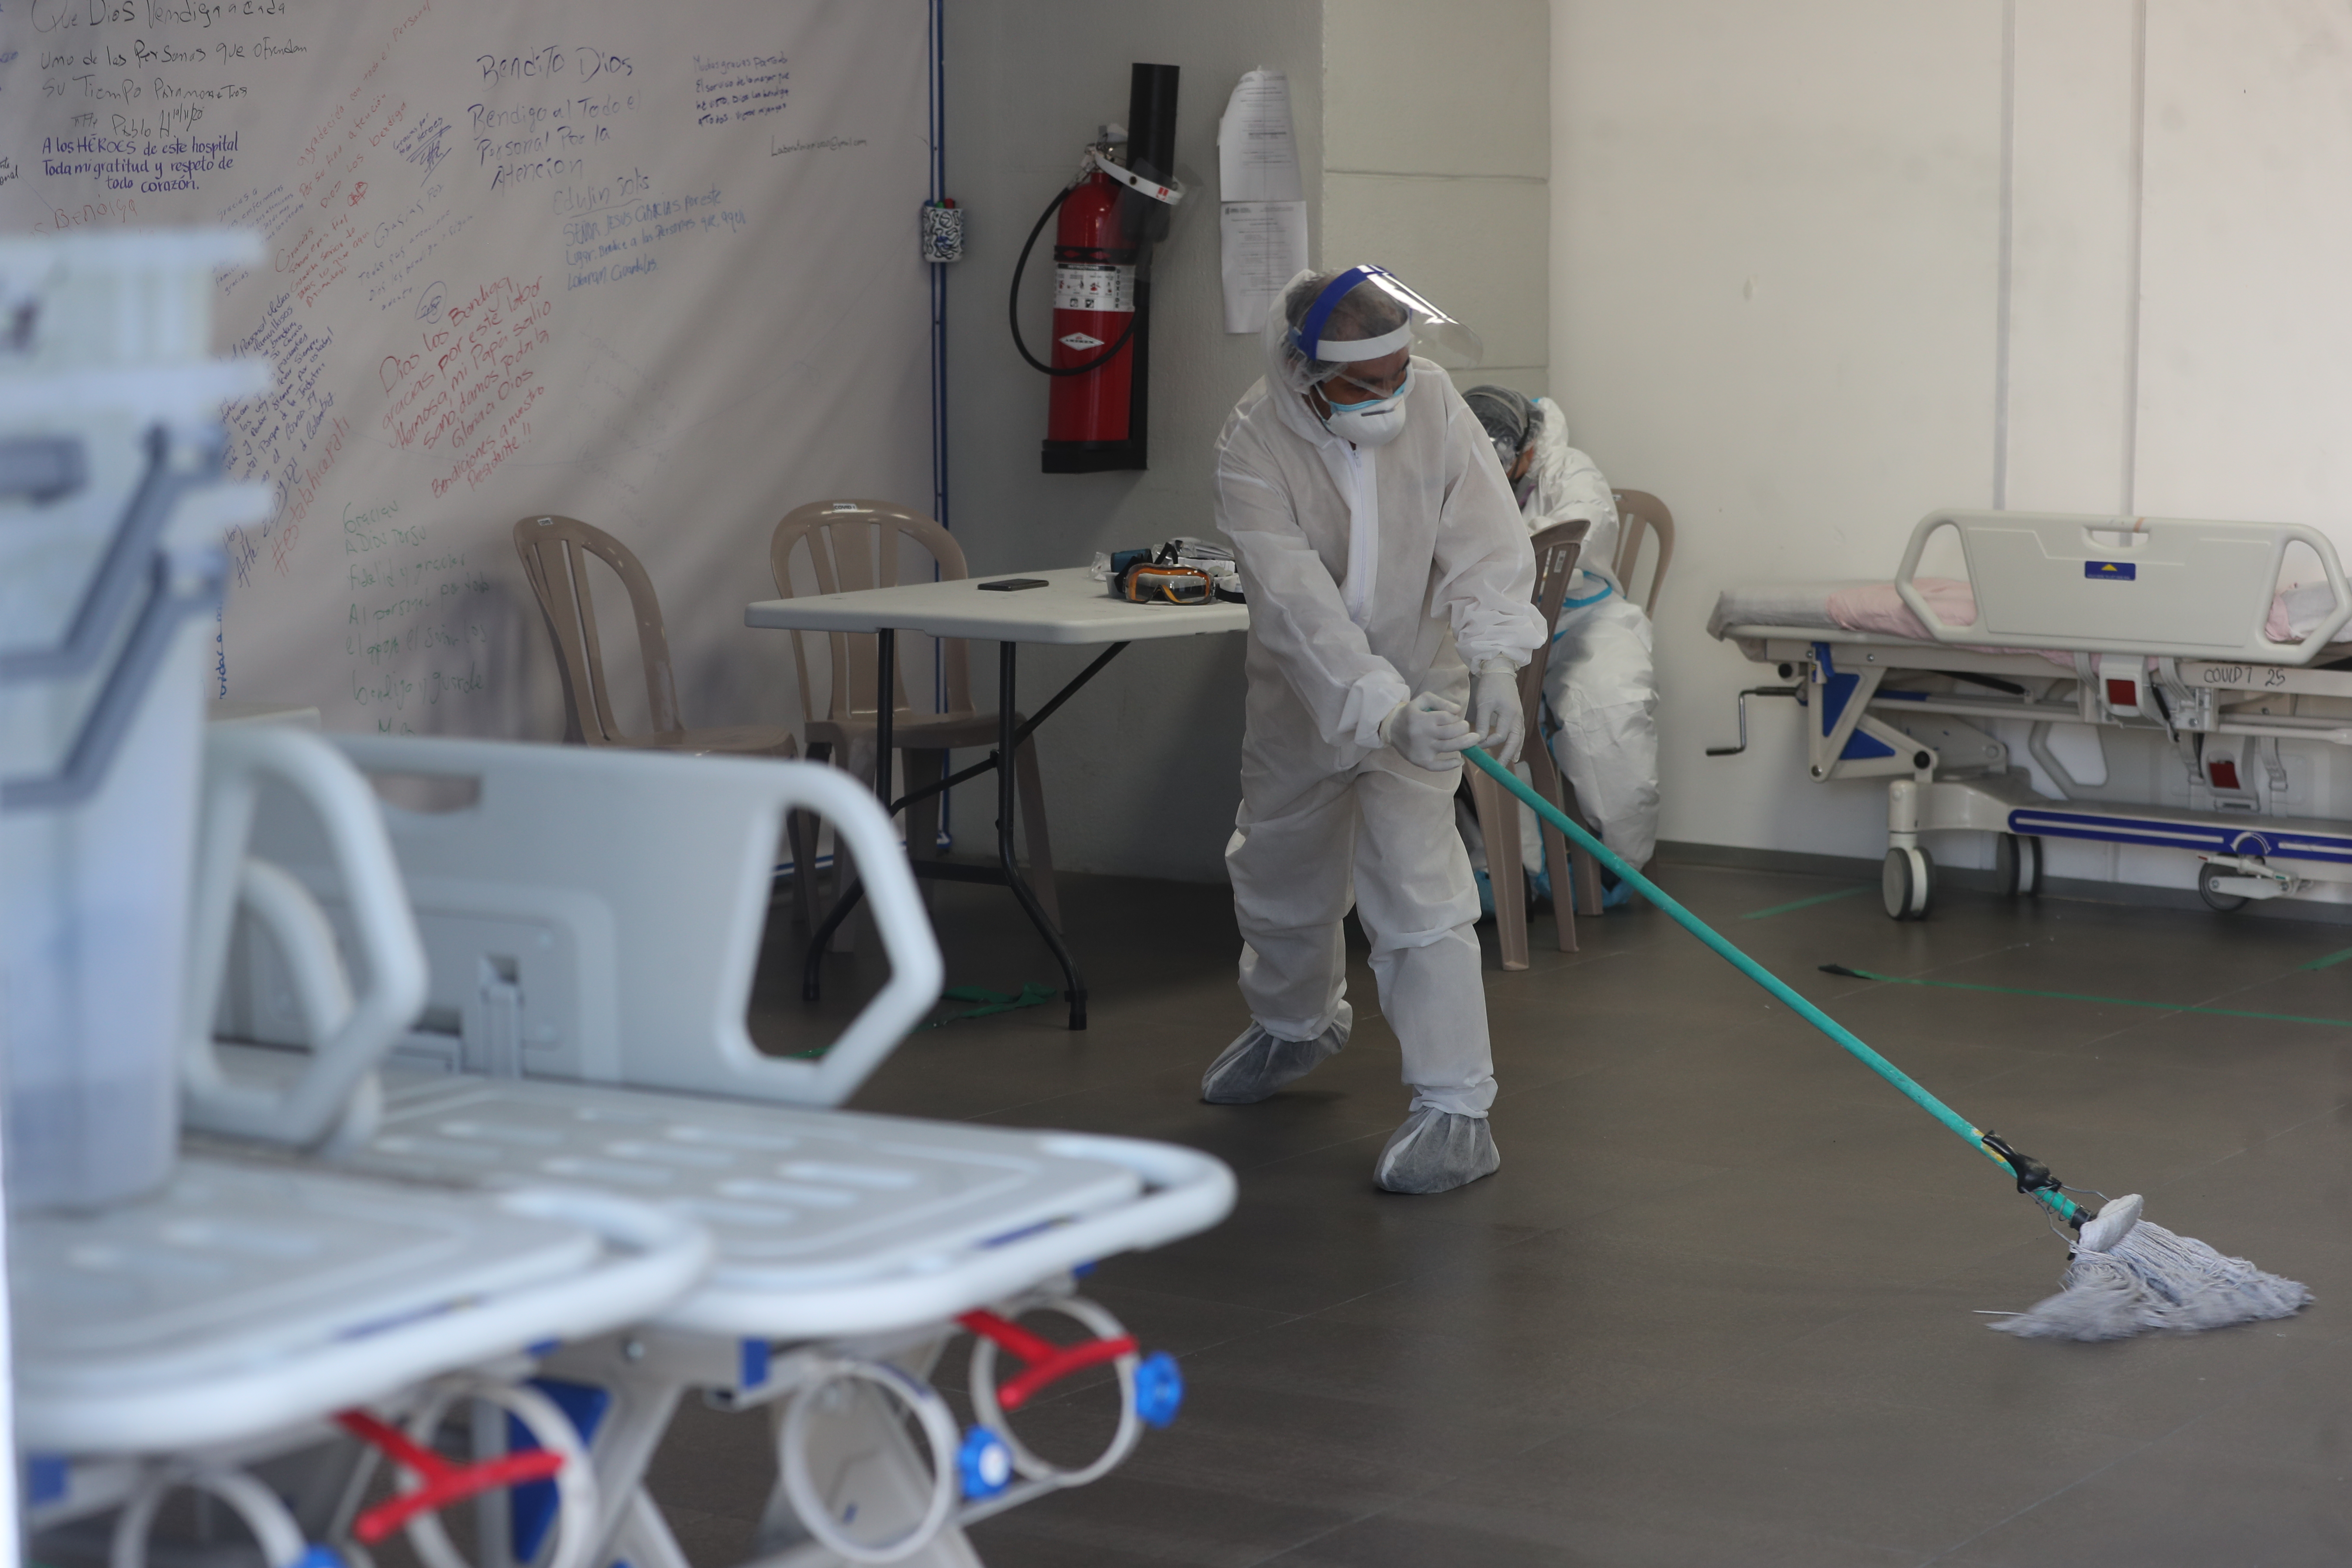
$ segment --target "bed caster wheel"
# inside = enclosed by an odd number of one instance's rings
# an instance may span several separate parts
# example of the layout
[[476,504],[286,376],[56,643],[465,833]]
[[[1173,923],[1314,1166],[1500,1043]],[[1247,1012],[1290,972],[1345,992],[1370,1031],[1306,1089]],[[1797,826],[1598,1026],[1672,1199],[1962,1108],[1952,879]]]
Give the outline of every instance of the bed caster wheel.
[[1146,1426],[1158,1429],[1167,1427],[1175,1420],[1183,1398],[1183,1380],[1175,1358],[1163,1351],[1147,1356],[1139,1363],[1134,1375],[1137,1414]]
[[989,1499],[1003,1491],[1013,1479],[1015,1464],[1008,1446],[993,1433],[981,1426],[968,1430],[958,1453],[959,1476],[963,1497],[970,1501]]
[[2041,892],[2042,875],[2042,844],[2038,837],[2001,833],[1995,836],[1994,873],[1997,889],[2006,897],[2035,897]]
[[1927,850],[1916,847],[1890,849],[1885,862],[1882,879],[1883,904],[1889,917],[1897,920],[1920,920],[1927,916],[1934,889],[1934,863]]
[[2250,900],[2245,896],[2221,892],[2216,885],[2220,879],[2233,874],[2230,868],[2208,865],[2200,868],[2198,882],[2198,889],[2201,900],[2210,908],[2219,912],[2234,912],[2243,908]]

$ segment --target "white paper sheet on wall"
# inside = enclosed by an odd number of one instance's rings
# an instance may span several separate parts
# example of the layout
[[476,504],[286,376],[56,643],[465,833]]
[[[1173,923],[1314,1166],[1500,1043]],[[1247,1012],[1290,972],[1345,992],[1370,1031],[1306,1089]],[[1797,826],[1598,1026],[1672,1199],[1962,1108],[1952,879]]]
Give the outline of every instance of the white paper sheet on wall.
[[1222,271],[1227,332],[1241,333],[1258,331],[1285,283],[1308,264],[1306,204],[1293,128],[1286,75],[1282,71],[1254,70],[1244,75],[1232,94],[1219,127]]

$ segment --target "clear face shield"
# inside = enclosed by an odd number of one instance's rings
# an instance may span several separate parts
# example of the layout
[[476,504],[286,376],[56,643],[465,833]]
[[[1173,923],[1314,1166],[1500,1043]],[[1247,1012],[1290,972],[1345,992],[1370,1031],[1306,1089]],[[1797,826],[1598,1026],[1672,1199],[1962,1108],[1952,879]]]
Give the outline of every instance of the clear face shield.
[[1343,375],[1351,378],[1369,364],[1407,350],[1450,371],[1475,368],[1483,356],[1479,336],[1381,268],[1360,265],[1331,275],[1304,271],[1292,279],[1269,316],[1265,334],[1270,373],[1289,390],[1302,393]]

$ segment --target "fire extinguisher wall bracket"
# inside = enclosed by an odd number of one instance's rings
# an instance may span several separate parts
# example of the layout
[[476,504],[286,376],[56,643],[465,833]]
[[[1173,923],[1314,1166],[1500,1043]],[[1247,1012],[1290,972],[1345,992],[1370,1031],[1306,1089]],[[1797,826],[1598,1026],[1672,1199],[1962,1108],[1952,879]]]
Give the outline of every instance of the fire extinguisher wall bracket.
[[[1147,468],[1150,268],[1153,242],[1166,234],[1171,208],[1183,193],[1172,175],[1177,67],[1138,63],[1132,67],[1126,163],[1119,163],[1102,147],[1090,147],[1085,172],[1047,207],[1024,249],[1013,278],[1013,335],[1025,361],[1050,376],[1048,426],[1041,452],[1041,469],[1055,474]],[[1046,221],[1055,218],[1055,292],[1050,363],[1041,363],[1022,342],[1018,321],[1018,287],[1028,256]]]
[[1182,184],[1172,181],[1163,184],[1155,178],[1125,167],[1113,161],[1099,148],[1089,149],[1088,172],[1101,172],[1118,184],[1144,196],[1172,207],[1180,204],[1185,194]]

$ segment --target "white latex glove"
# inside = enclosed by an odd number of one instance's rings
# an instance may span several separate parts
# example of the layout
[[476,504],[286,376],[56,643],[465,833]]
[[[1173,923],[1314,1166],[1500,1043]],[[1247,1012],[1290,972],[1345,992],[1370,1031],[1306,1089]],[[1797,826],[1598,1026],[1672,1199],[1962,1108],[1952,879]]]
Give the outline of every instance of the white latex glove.
[[1501,659],[1491,660],[1475,679],[1469,716],[1477,732],[1477,743],[1507,769],[1517,761],[1525,740],[1524,707],[1518,690],[1518,673]]
[[1432,693],[1423,693],[1398,706],[1381,725],[1380,737],[1413,765],[1434,773],[1459,769],[1461,751],[1477,741],[1458,703]]

